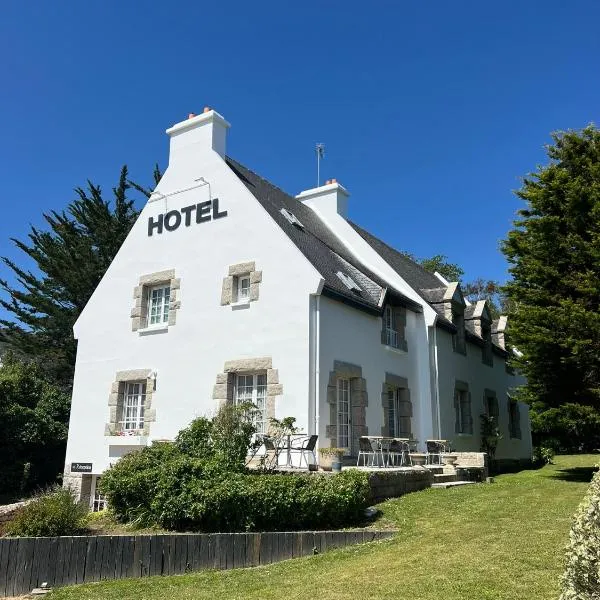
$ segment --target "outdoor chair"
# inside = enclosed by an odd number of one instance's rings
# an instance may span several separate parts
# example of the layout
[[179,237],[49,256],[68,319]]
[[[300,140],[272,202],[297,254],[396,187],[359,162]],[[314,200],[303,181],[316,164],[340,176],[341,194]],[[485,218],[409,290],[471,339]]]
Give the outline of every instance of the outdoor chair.
[[273,439],[269,436],[264,435],[262,441],[266,451],[264,457],[265,467],[269,468],[273,468],[278,466],[279,462],[279,456],[281,452],[281,448],[275,445]]
[[408,442],[398,439],[394,439],[389,446],[389,462],[394,465],[405,466],[412,465],[412,460],[410,456],[410,446]]
[[427,459],[427,464],[432,465],[436,464],[441,466],[442,462],[442,455],[443,447],[439,442],[429,440],[426,441]]
[[366,437],[359,437],[359,451],[357,461],[357,466],[360,466],[361,455],[363,458],[364,466],[378,466],[378,457],[381,456],[382,465],[386,464],[385,463],[382,450],[375,450],[370,440]]
[[316,464],[316,458],[315,451],[318,435],[314,434],[309,437],[301,438],[299,439],[300,445],[294,445],[294,441],[290,445],[289,452],[293,454],[294,453],[300,454],[299,462],[299,466],[302,467],[302,460],[303,458],[308,469],[308,456],[312,454],[312,464]]

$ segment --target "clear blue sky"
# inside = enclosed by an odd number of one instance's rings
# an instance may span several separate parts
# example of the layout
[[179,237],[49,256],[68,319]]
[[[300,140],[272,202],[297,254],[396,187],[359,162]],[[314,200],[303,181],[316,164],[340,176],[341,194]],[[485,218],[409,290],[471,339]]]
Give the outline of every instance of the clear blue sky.
[[[42,212],[62,208],[74,197],[72,189],[90,179],[108,188],[115,184],[121,164],[128,163],[133,179],[149,184],[154,162],[165,168],[168,145],[164,129],[210,104],[232,122],[227,153],[292,194],[315,185],[315,142],[327,144],[322,175],[339,179],[351,193],[350,218],[397,247],[425,257],[440,253],[463,266],[467,277],[506,278],[506,264],[498,248],[520,203],[512,194],[521,177],[545,159],[543,148],[552,130],[581,127],[600,118],[600,2],[552,0],[497,2],[320,1],[288,2],[139,2],[127,1],[53,2],[3,1],[0,23],[0,85],[2,216],[0,223],[0,255],[19,257],[8,237],[24,238],[30,225],[43,226]],[[0,278],[9,274],[0,266]]]

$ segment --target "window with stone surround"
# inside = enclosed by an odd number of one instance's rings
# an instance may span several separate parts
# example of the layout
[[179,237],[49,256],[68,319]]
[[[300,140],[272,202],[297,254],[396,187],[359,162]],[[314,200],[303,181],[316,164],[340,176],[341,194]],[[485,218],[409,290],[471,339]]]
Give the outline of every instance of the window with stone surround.
[[131,311],[132,331],[137,331],[141,333],[158,329],[165,330],[176,324],[176,314],[181,305],[179,297],[181,280],[175,277],[175,270],[171,269],[141,276],[133,292],[134,306]]
[[155,411],[152,407],[153,397],[155,389],[155,373],[150,369],[135,369],[133,370],[117,372],[116,379],[111,385],[111,390],[109,396],[109,419],[105,427],[105,436],[149,435],[150,424],[155,421]]
[[251,404],[256,408],[251,412],[253,424],[256,426],[256,433],[264,434],[268,432],[269,426],[269,416],[267,410],[267,376],[266,371],[262,373],[245,374],[241,373],[236,374],[235,379],[235,388],[234,403],[237,405]]
[[[349,455],[355,455],[358,450],[358,438],[368,434],[368,429],[366,423],[366,408],[368,401],[366,381],[362,376],[362,370],[360,366],[336,360],[330,373],[327,390],[327,401],[330,407],[329,422],[326,426],[326,436],[331,447],[345,447]],[[340,446],[341,442],[348,445]]]
[[222,306],[232,305],[233,306],[242,304],[246,305],[259,299],[259,290],[262,279],[262,271],[257,271],[255,262],[246,262],[228,266],[228,275],[223,280],[222,286],[221,301]]
[[275,417],[275,404],[277,397],[283,395],[283,386],[279,381],[279,371],[273,367],[271,356],[230,360],[225,363],[223,372],[217,374],[216,381],[213,390],[213,399],[218,402],[218,407],[227,404],[240,404],[244,402],[250,402],[255,405],[260,413],[257,417],[256,423],[262,433],[269,433],[270,419]]
[[396,349],[407,350],[407,344],[405,336],[406,316],[406,308],[394,306],[387,304],[384,309],[382,320],[382,331],[381,338],[382,344]]
[[390,373],[386,373],[385,380],[382,386],[382,395],[383,423],[381,435],[388,437],[412,438],[412,421],[413,413],[407,379]]
[[498,402],[496,394],[493,390],[486,389],[484,392],[484,404],[485,414],[489,417],[495,419],[496,424],[498,424],[499,413],[499,409]]
[[468,435],[473,435],[473,425],[471,396],[467,383],[457,381],[455,385],[454,396],[455,420],[455,431],[457,434]]

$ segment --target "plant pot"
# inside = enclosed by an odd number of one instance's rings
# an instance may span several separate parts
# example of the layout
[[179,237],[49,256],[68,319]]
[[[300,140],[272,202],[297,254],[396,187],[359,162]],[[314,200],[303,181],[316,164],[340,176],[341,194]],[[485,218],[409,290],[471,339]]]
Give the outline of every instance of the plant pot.
[[327,471],[331,471],[332,469],[332,459],[333,457],[331,455],[321,454],[320,459],[319,465],[322,470]]
[[313,463],[309,463],[308,465],[308,469],[311,473],[312,472],[318,471],[318,465]]
[[411,453],[411,458],[413,466],[422,466],[426,465],[427,455],[423,453]]
[[331,471],[340,473],[342,469],[342,463],[337,457],[332,461],[331,466]]
[[454,454],[442,454],[442,458],[443,464],[451,466],[454,466],[457,460],[457,456]]

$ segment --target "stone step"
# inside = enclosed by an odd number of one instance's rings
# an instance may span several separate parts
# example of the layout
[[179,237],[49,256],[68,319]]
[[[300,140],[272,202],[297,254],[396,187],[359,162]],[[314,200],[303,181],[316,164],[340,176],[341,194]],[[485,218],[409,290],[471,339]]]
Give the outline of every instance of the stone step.
[[476,484],[472,481],[448,481],[446,482],[436,483],[432,484],[431,488],[438,489],[446,489],[451,487],[455,487]]
[[455,473],[442,473],[438,474],[434,474],[434,483],[438,483],[455,482],[457,481],[457,477]]

